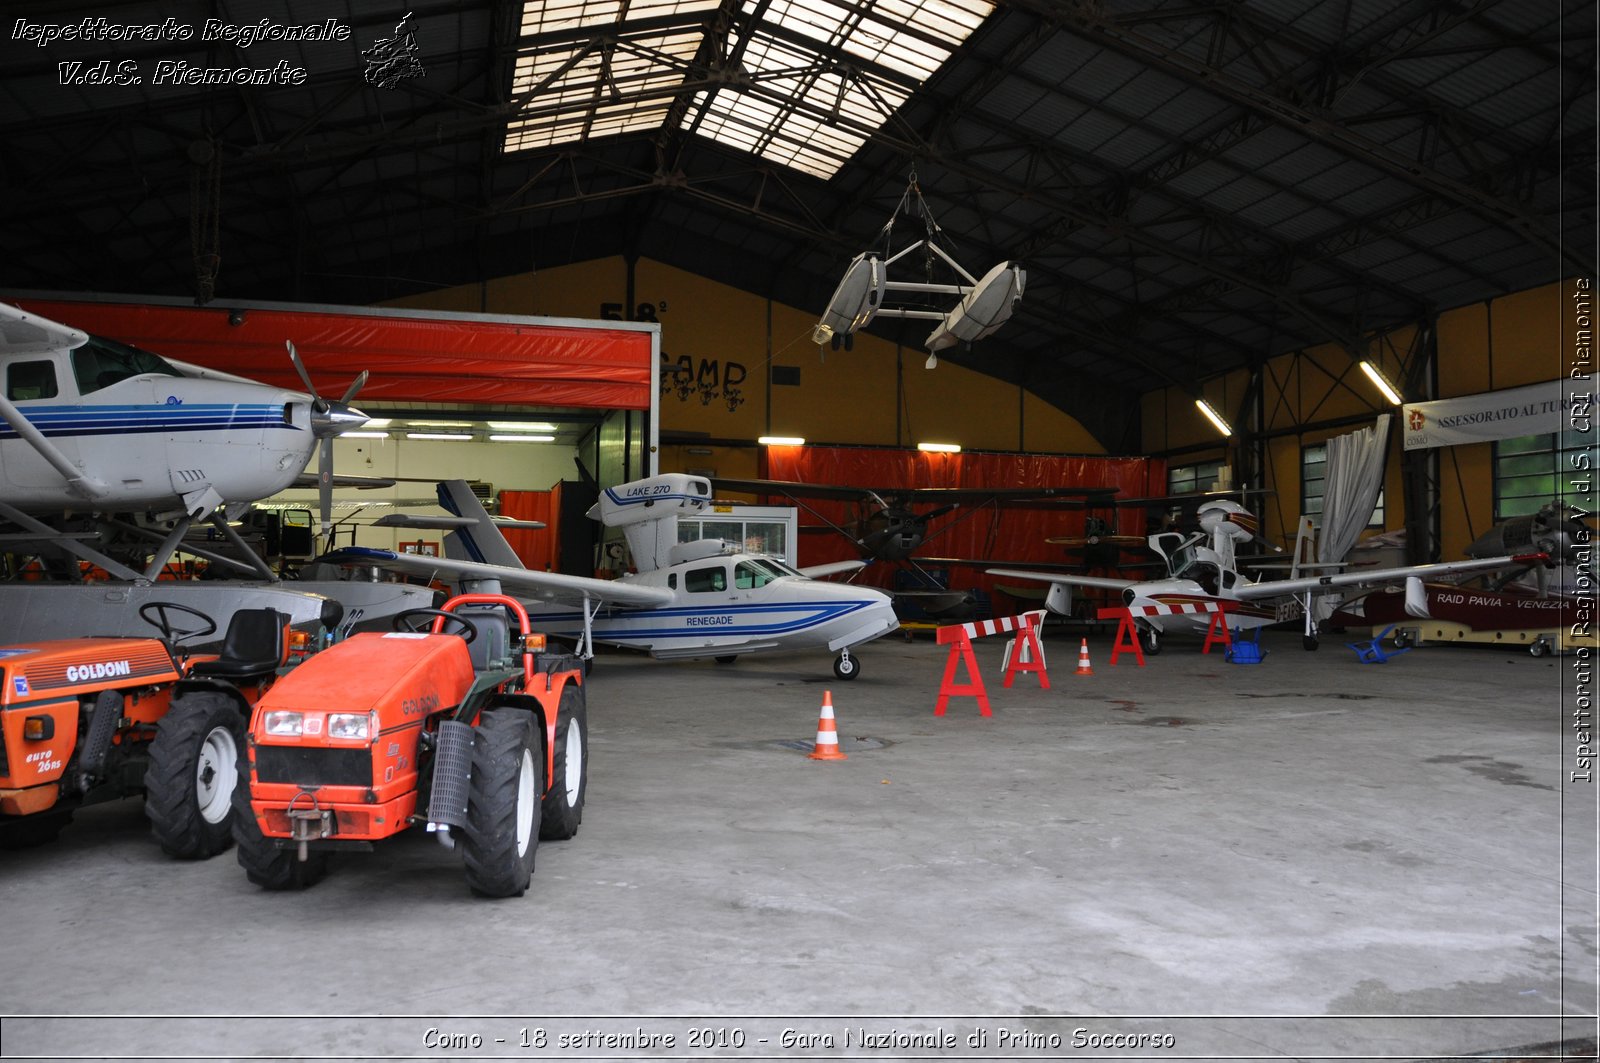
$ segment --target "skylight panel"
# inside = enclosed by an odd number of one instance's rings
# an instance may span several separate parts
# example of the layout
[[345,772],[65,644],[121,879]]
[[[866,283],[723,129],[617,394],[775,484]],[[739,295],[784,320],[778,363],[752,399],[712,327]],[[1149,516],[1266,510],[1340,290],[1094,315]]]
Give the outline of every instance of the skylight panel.
[[[522,15],[523,43],[514,74],[513,94],[524,108],[507,126],[506,149],[533,148],[660,127],[685,88],[695,92],[681,118],[681,129],[825,178],[835,173],[921,84],[931,77],[994,8],[988,0],[742,0],[742,17],[732,28],[712,26],[716,0],[528,0]],[[738,65],[739,76],[710,90],[694,90],[691,83],[703,80],[709,47]]]

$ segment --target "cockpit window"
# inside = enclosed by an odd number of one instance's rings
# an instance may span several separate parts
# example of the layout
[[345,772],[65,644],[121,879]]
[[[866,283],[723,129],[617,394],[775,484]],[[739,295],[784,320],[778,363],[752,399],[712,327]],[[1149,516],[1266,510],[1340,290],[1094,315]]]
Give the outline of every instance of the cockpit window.
[[782,575],[777,569],[763,564],[758,558],[740,562],[735,566],[735,589],[755,589],[763,586]]
[[6,386],[8,398],[14,401],[26,401],[56,397],[58,393],[54,363],[50,361],[27,361],[13,364],[8,368]]
[[184,374],[158,356],[144,350],[101,337],[91,335],[87,343],[72,351],[72,366],[80,393],[85,394],[108,387],[125,379],[144,374],[155,374],[178,377]]

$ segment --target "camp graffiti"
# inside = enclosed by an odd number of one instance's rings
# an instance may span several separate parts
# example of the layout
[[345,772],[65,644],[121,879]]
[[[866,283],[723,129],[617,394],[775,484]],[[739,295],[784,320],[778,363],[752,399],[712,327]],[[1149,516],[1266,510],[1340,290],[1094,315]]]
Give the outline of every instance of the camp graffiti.
[[703,358],[697,360],[691,355],[671,356],[662,352],[661,391],[663,395],[675,394],[680,402],[688,402],[692,396],[698,396],[701,406],[709,406],[720,399],[731,413],[745,402],[742,387],[748,375],[747,367],[740,362]]

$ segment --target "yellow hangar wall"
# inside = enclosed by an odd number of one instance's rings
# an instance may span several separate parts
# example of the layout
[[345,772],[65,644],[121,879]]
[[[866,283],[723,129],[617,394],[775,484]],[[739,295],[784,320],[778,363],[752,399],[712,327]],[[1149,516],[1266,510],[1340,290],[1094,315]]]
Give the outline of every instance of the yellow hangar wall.
[[[872,335],[857,335],[852,350],[822,350],[810,339],[819,310],[793,308],[644,258],[635,263],[630,314],[627,263],[620,256],[396,299],[387,304],[410,308],[582,318],[625,317],[659,321],[663,362],[660,429],[665,440],[658,464],[663,472],[697,470],[734,478],[758,475],[759,435],[796,435],[815,443],[909,446],[926,441],[958,443],[967,449],[1066,454],[1105,454],[1105,449],[1073,418],[1019,387],[946,362],[925,370],[926,351],[901,347]],[[985,345],[1002,352],[1003,334]]]
[[[1400,469],[1402,448],[1399,408],[1387,405],[1344,349],[1324,345],[1271,359],[1265,367],[1263,432],[1268,435],[1264,486],[1273,493],[1258,502],[1265,534],[1279,543],[1291,538],[1301,504],[1301,448],[1358,429],[1383,412],[1393,412],[1385,484],[1385,531],[1401,528],[1405,519]],[[1576,321],[1571,301],[1578,282],[1569,280],[1442,312],[1437,325],[1437,396],[1447,398],[1559,379],[1571,369]],[[1445,560],[1462,556],[1467,545],[1493,524],[1492,445],[1487,443],[1443,448],[1439,450],[1440,554]],[[1237,460],[1181,389],[1167,388],[1145,394],[1142,400],[1142,443],[1146,454],[1173,453],[1168,464],[1176,466],[1219,460]],[[1241,371],[1205,381],[1200,392],[1238,428],[1255,412],[1242,408],[1249,376]],[[1391,381],[1400,382],[1415,339],[1415,328],[1406,327],[1371,337],[1369,354]],[[1349,418],[1359,420],[1332,428],[1298,427]]]

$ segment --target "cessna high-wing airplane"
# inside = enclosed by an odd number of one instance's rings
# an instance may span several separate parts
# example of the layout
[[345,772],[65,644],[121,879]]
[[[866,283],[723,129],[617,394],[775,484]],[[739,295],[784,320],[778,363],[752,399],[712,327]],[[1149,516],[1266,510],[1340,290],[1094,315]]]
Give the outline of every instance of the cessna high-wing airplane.
[[[136,608],[146,601],[180,599],[224,626],[237,608],[274,607],[302,626],[370,623],[433,600],[427,588],[359,581],[279,582],[225,518],[225,514],[295,483],[317,444],[367,420],[348,404],[362,378],[337,402],[178,362],[0,304],[0,546],[49,558],[65,582],[13,582],[0,587],[0,640],[143,632]],[[213,564],[259,578],[247,581],[156,581],[178,547]],[[228,556],[183,539],[198,521],[208,521],[234,548]],[[104,568],[114,582],[80,583],[79,560]],[[290,356],[305,376],[291,345]]]
[[[0,518],[70,554],[101,566],[118,579],[154,579],[193,522],[208,520],[228,534],[220,509],[274,495],[300,477],[316,444],[366,422],[366,415],[348,405],[362,378],[339,403],[168,359],[0,304],[0,366],[5,374],[0,406],[0,483],[3,487]],[[42,519],[66,512],[169,514],[177,523],[143,573],[90,546],[81,533],[68,534]]]
[[370,565],[456,582],[463,591],[507,593],[530,602],[530,619],[545,632],[576,638],[582,656],[591,657],[593,642],[643,649],[659,659],[713,658],[724,663],[746,654],[826,649],[838,653],[833,672],[841,679],[855,679],[861,666],[850,649],[899,628],[888,597],[875,589],[824,582],[815,577],[860,569],[863,563],[853,560],[799,571],[772,557],[733,552],[720,539],[678,543],[677,516],[700,512],[712,502],[711,483],[703,477],[666,474],[605,489],[588,516],[624,530],[637,572],[613,580],[526,570],[463,480],[440,484],[440,505],[455,515],[472,518],[471,526],[455,529],[445,538],[446,559],[349,546],[323,557],[334,563]]
[[1218,500],[1199,507],[1200,532],[1187,537],[1174,531],[1149,536],[1150,548],[1167,560],[1168,577],[1149,582],[1008,569],[987,569],[990,574],[1051,583],[1047,604],[1055,612],[1070,613],[1069,587],[1091,587],[1121,592],[1124,604],[1135,611],[1135,621],[1144,651],[1153,655],[1160,650],[1162,634],[1169,630],[1207,631],[1213,618],[1205,606],[1226,601],[1238,607],[1228,612],[1230,629],[1251,629],[1304,616],[1304,647],[1310,651],[1318,645],[1317,620],[1311,606],[1314,596],[1337,587],[1374,584],[1543,562],[1546,554],[1507,556],[1347,573],[1301,576],[1294,567],[1288,579],[1255,582],[1237,571],[1235,545],[1258,539],[1256,517],[1237,502]]

